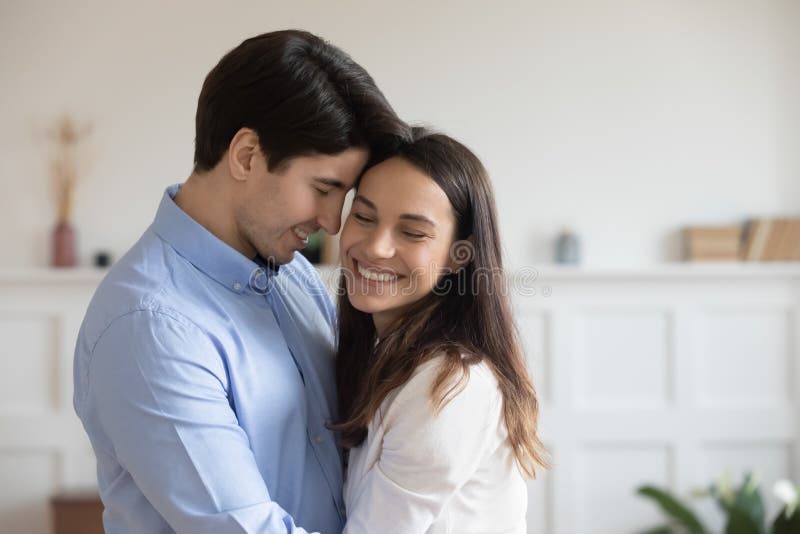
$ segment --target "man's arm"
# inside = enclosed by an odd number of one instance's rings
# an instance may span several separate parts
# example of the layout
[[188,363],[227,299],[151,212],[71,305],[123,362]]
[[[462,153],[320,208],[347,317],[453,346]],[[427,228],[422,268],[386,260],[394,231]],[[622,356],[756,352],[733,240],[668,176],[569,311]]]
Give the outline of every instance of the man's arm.
[[279,505],[271,500],[269,492],[260,474],[246,434],[239,425],[227,395],[228,385],[224,362],[208,336],[188,320],[176,313],[143,310],[133,312],[115,320],[102,336],[91,354],[89,399],[114,450],[109,451],[131,475],[141,492],[177,533],[305,533]]

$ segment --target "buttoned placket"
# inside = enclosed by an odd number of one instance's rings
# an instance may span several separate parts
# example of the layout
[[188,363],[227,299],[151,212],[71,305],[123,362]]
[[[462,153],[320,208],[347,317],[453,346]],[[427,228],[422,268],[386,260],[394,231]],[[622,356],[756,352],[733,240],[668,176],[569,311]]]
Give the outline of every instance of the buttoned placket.
[[[308,417],[307,436],[310,444],[330,484],[336,507],[340,515],[341,520],[345,521],[345,510],[344,503],[341,497],[341,492],[337,493],[333,488],[338,478],[327,469],[331,462],[341,463],[341,457],[333,436],[327,425],[330,421],[330,414],[322,413],[320,409],[324,402],[314,394],[314,389],[307,386],[302,364],[289,346],[289,351],[303,380],[307,401]],[[281,325],[281,321],[276,310],[276,306],[284,307],[275,292],[269,291],[263,296],[275,315],[276,320],[281,327],[288,327],[288,325]]]

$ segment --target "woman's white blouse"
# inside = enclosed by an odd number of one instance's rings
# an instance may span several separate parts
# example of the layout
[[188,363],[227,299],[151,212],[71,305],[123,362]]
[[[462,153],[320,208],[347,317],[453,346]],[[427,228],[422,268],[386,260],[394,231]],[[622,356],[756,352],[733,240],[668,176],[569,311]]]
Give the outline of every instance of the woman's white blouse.
[[409,381],[388,396],[368,428],[368,436],[361,446],[351,450],[344,493],[348,517],[344,534],[437,534],[441,533],[474,534],[517,534],[526,532],[527,487],[510,446],[502,410],[502,398],[496,379],[486,363],[471,366],[468,384],[434,416],[430,389],[438,374],[443,357],[437,357],[419,366]]

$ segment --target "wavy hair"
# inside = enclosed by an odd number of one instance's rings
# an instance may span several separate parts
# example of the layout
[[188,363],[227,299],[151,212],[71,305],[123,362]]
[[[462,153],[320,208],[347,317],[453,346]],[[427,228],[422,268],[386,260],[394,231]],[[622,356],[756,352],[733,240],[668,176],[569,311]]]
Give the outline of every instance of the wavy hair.
[[365,440],[370,422],[389,393],[407,382],[416,368],[428,359],[444,354],[444,362],[431,390],[431,400],[436,413],[466,385],[472,365],[485,360],[496,376],[503,399],[503,412],[511,446],[522,472],[535,478],[537,466],[546,468],[545,449],[537,433],[539,406],[535,389],[527,369],[512,317],[505,281],[494,197],[488,174],[479,160],[467,147],[445,135],[414,128],[411,141],[402,145],[396,155],[419,168],[446,193],[455,215],[457,234],[451,253],[457,255],[460,268],[442,274],[433,291],[407,307],[379,341],[371,315],[355,309],[347,297],[344,272],[339,282],[339,318],[336,369],[339,398],[339,421],[331,427],[339,433],[339,442],[346,448],[356,447]]

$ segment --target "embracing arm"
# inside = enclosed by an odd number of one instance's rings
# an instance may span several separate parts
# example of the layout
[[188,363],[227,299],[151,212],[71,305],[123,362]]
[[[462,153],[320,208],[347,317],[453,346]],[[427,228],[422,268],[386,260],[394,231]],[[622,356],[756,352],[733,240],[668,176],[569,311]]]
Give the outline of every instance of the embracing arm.
[[118,318],[103,334],[93,351],[90,369],[88,400],[97,414],[103,433],[108,437],[111,451],[147,499],[176,532],[206,533],[305,533],[281,507],[272,500],[258,468],[246,434],[239,425],[227,396],[228,384],[223,360],[207,335],[182,316],[143,309]]
[[383,419],[385,431],[380,458],[368,473],[349,509],[345,534],[360,534],[377,532],[424,533],[434,522],[449,499],[476,471],[489,443],[487,428],[498,415],[499,391],[488,369],[472,366],[467,386],[434,415],[429,392],[440,368],[435,360],[423,364],[388,406]]

